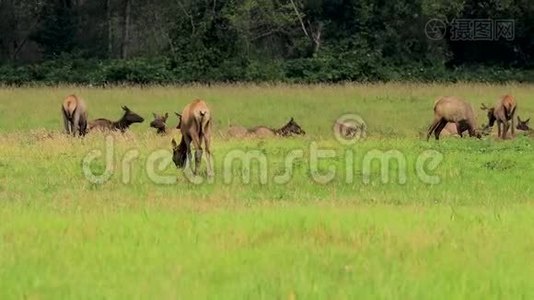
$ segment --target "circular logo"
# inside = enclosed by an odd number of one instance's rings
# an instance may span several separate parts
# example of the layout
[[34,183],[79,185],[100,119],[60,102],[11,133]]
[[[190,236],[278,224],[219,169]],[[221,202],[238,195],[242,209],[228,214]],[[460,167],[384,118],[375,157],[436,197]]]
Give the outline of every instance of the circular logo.
[[445,22],[439,19],[431,19],[426,23],[425,28],[425,35],[431,40],[440,40],[444,38],[446,33],[446,26]]
[[335,137],[340,143],[344,145],[348,145],[353,144],[359,140],[365,138],[367,135],[367,126],[365,122],[362,117],[356,114],[345,114],[337,118],[333,126],[333,132]]

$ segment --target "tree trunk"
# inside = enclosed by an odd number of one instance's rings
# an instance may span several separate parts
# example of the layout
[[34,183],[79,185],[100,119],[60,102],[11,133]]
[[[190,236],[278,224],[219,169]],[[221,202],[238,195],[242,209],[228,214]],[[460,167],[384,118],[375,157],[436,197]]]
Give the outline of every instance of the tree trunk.
[[124,10],[123,21],[122,44],[121,42],[121,58],[123,59],[127,58],[128,44],[129,40],[130,20],[131,0],[125,0]]
[[321,37],[322,29],[323,25],[322,22],[318,22],[317,26],[316,31],[315,33],[312,33],[312,41],[313,49],[312,56],[315,56],[317,52],[318,52],[321,45]]

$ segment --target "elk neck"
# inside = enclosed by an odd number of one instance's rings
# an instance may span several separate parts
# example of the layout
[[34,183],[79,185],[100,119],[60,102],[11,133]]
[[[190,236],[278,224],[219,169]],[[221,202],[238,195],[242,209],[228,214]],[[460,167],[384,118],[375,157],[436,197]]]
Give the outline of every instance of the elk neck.
[[114,128],[118,129],[122,131],[123,131],[127,130],[132,123],[126,120],[125,117],[124,117],[119,120],[120,121],[113,122],[113,124]]

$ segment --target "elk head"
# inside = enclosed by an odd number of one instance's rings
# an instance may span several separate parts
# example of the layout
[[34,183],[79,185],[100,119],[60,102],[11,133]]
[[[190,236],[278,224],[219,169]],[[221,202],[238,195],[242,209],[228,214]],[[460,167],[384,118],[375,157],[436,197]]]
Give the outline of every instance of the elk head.
[[173,156],[172,159],[177,168],[182,168],[185,166],[187,158],[187,147],[183,141],[183,137],[182,139],[180,143],[181,144],[177,144],[174,138],[173,138],[171,142],[173,152]]
[[494,114],[494,107],[489,107],[482,103],[480,108],[483,110],[487,111],[487,113],[488,123],[487,128],[493,127],[494,124],[496,120],[496,118]]
[[531,130],[528,125],[530,118],[529,118],[526,120],[521,120],[519,115],[518,114],[517,119],[518,123],[516,127],[519,130],[527,131]]
[[141,116],[132,111],[126,106],[122,106],[122,108],[125,113],[122,119],[123,120],[130,124],[137,123],[141,123],[145,120]]
[[150,127],[155,128],[156,128],[158,133],[164,133],[166,129],[166,121],[168,117],[168,113],[165,113],[165,115],[158,115],[155,113],[153,113],[154,119],[150,124]]
[[305,131],[301,128],[299,124],[295,122],[293,117],[291,117],[291,118],[287,124],[279,130],[280,135],[284,136],[299,135],[305,135]]

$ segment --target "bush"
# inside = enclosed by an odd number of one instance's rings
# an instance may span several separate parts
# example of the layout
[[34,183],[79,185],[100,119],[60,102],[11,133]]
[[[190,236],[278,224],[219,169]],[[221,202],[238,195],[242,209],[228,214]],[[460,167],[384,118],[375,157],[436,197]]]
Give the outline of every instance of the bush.
[[160,84],[202,82],[291,82],[314,83],[326,82],[330,83],[350,81],[359,82],[413,81],[418,82],[453,82],[457,81],[499,83],[512,81],[519,82],[534,82],[534,70],[516,69],[498,67],[468,66],[452,69],[439,65],[414,64],[401,66],[392,64],[379,57],[355,52],[343,52],[339,55],[327,52],[319,57],[291,59],[284,61],[250,60],[225,60],[216,67],[209,67],[194,61],[180,63],[164,58],[137,58],[129,60],[105,60],[70,58],[63,58],[32,65],[0,65],[0,83],[6,85],[19,85],[35,83],[48,85],[67,84],[87,84],[96,85],[119,84]]

